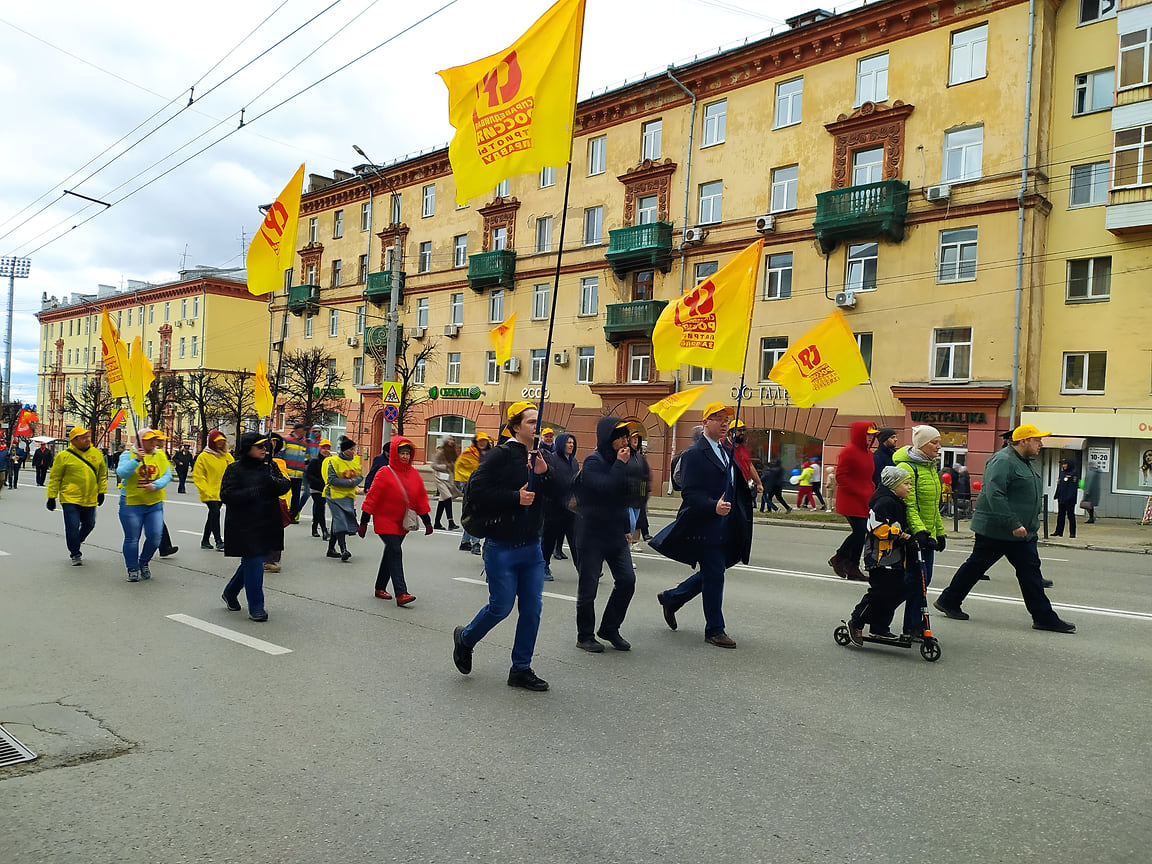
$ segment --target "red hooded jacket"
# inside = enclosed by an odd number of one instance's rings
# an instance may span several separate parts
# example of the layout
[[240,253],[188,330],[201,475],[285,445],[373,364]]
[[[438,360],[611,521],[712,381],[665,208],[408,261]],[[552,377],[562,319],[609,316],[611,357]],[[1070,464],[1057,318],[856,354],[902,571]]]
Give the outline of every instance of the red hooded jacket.
[[872,479],[874,466],[872,457],[867,448],[867,431],[870,424],[866,421],[855,421],[850,426],[850,442],[839,454],[835,470],[836,488],[836,512],[846,516],[865,517],[869,516],[869,501],[875,489]]
[[[407,533],[402,525],[406,507],[404,492],[407,492],[407,504],[422,517],[430,512],[430,506],[422,477],[415,468],[399,459],[398,448],[402,445],[414,446],[410,440],[402,436],[393,436],[389,446],[389,464],[376,472],[375,476],[362,504],[362,512],[373,515],[373,531],[378,534],[403,535]],[[403,483],[403,490],[397,483]]]

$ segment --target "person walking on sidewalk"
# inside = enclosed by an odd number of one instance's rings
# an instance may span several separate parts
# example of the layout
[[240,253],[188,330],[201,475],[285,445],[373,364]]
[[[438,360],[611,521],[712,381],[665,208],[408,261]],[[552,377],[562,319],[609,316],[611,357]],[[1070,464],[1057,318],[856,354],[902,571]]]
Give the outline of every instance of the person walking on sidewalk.
[[798,480],[798,487],[796,509],[816,509],[815,501],[812,495],[812,480],[814,473],[812,465],[809,461],[805,460],[802,465]]
[[324,481],[322,473],[323,462],[331,455],[331,442],[327,439],[321,439],[318,444],[317,455],[308,461],[305,471],[305,480],[308,484],[313,507],[312,514],[312,536],[328,540],[329,536],[325,514]]
[[[823,497],[821,491],[823,476],[823,469],[818,459],[811,459],[812,472],[811,483],[811,494],[815,500],[813,506],[815,510],[828,512],[828,506]],[[815,501],[819,502],[817,507]]]
[[241,611],[238,596],[242,587],[245,591],[250,619],[257,622],[267,622],[263,588],[264,565],[269,554],[283,550],[283,522],[280,497],[290,492],[291,484],[268,455],[269,438],[262,433],[248,432],[241,436],[238,451],[241,457],[225,469],[220,488],[221,501],[226,505],[225,524],[225,557],[240,558],[240,564],[220,595],[229,611]]
[[6,442],[0,439],[0,494],[7,485],[7,476],[10,464],[10,452]]
[[[474,436],[472,444],[461,452],[454,466],[454,482],[463,497],[467,495],[468,480],[483,461],[491,454],[491,437],[483,431],[477,431]],[[481,544],[479,539],[470,535],[466,528],[462,528],[462,532],[459,550],[481,556]]]
[[453,509],[453,500],[461,495],[454,482],[453,475],[456,461],[459,455],[454,439],[449,437],[437,447],[432,463],[437,493],[437,506],[434,526],[436,530],[444,530],[442,519],[446,512],[448,519],[448,530],[457,531],[458,525],[454,522]]
[[849,425],[849,442],[841,451],[838,457],[835,471],[837,491],[836,500],[836,512],[847,518],[851,531],[827,563],[840,578],[858,581],[868,581],[859,565],[867,534],[867,522],[869,510],[869,501],[875,490],[871,479],[873,466],[872,458],[867,449],[867,431],[870,425],[865,421],[856,421]]
[[530,668],[541,618],[544,565],[540,536],[544,505],[551,492],[550,464],[533,447],[538,417],[537,408],[528,401],[519,401],[507,408],[509,438],[493,450],[470,477],[467,510],[478,514],[486,539],[483,550],[490,600],[466,626],[456,627],[453,634],[453,663],[461,674],[471,673],[474,647],[517,606],[518,618],[507,685],[537,692],[548,691],[549,685]]
[[194,460],[189,450],[189,445],[184,444],[172,458],[172,463],[175,469],[178,480],[178,485],[177,494],[186,494],[186,483],[189,472],[194,462]]
[[938,429],[927,424],[912,428],[912,446],[899,449],[893,456],[894,464],[907,470],[913,477],[912,493],[905,501],[907,513],[907,527],[917,546],[917,554],[906,559],[905,581],[906,599],[903,630],[904,634],[916,636],[923,630],[925,590],[931,583],[935,551],[945,551],[946,536],[940,507],[943,487],[938,460],[942,439]]
[[[338,439],[339,454],[329,456],[322,465],[322,475],[325,480],[325,494],[331,519],[329,542],[326,557],[339,559],[345,563],[352,557],[346,546],[346,537],[357,532],[357,518],[355,510],[355,499],[357,487],[364,482],[360,457],[355,452],[356,443],[345,435]],[[341,551],[336,552],[337,543]]]
[[54,461],[54,455],[52,450],[48,448],[44,442],[40,442],[39,446],[32,456],[32,463],[35,470],[36,485],[41,486],[45,485],[48,473]]
[[25,462],[27,457],[27,452],[17,439],[10,450],[10,456],[7,482],[8,488],[14,489],[18,488],[18,479],[19,473]]
[[1102,472],[1093,464],[1089,464],[1088,469],[1085,474],[1083,494],[1081,500],[1081,507],[1087,514],[1086,524],[1094,524],[1096,520],[1096,509],[1100,500],[1100,476]]
[[761,478],[764,490],[761,499],[760,511],[764,513],[766,505],[769,511],[774,512],[780,509],[772,502],[776,500],[788,514],[793,510],[783,497],[784,473],[780,458],[775,458],[770,461]]
[[69,446],[53,462],[47,481],[47,510],[54,511],[59,498],[63,514],[66,542],[72,566],[83,565],[81,546],[95,526],[97,507],[103,504],[107,487],[107,465],[103,454],[91,445],[91,435],[87,429],[76,425],[69,432]]
[[1057,523],[1053,536],[1059,537],[1063,535],[1066,520],[1068,524],[1070,538],[1076,538],[1076,524],[1075,511],[1079,482],[1079,474],[1070,457],[1061,458],[1059,477],[1054,495],[1058,508]]
[[971,617],[961,609],[963,601],[987,570],[1002,557],[1007,557],[1014,568],[1025,605],[1033,619],[1033,629],[1074,634],[1076,626],[1059,618],[1045,593],[1037,542],[1040,509],[1042,504],[1043,482],[1033,460],[1039,455],[1044,437],[1050,434],[1031,424],[1023,424],[1012,431],[1012,443],[994,454],[986,465],[981,493],[977,500],[971,524],[975,539],[972,552],[934,603],[935,608],[951,619],[967,620]]
[[[166,497],[165,489],[172,477],[171,467],[164,450],[158,445],[167,438],[162,432],[144,426],[137,432],[137,446],[122,452],[116,472],[121,484],[122,494],[119,513],[124,534],[123,551],[129,582],[148,581],[151,576],[149,563],[160,546],[164,525],[163,503]],[[140,539],[142,531],[145,539],[141,550]]]
[[227,439],[219,429],[213,429],[208,434],[206,447],[197,457],[192,471],[193,482],[197,489],[200,500],[206,505],[208,512],[203,531],[201,548],[223,552],[225,548],[221,532],[221,501],[220,492],[222,480],[226,468],[234,462],[234,458],[227,448]]

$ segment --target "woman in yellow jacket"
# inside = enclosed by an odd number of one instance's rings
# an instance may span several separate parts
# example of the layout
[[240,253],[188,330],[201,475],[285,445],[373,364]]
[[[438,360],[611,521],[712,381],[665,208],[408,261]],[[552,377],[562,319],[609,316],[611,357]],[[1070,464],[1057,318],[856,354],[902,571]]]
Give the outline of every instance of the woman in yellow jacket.
[[59,497],[62,508],[67,546],[73,567],[82,565],[81,545],[94,528],[96,517],[96,508],[103,503],[107,486],[107,465],[103,453],[92,446],[90,431],[77,425],[69,433],[69,447],[55,458],[50,469],[47,484],[47,510],[54,511]]
[[[149,562],[161,544],[164,521],[163,503],[166,496],[165,488],[173,476],[172,468],[163,449],[157,445],[167,437],[161,432],[144,426],[137,432],[137,446],[122,452],[117,468],[117,475],[121,482],[120,520],[124,531],[123,553],[128,573],[127,581],[134,582],[150,579]],[[142,551],[140,547],[140,537],[142,529],[145,537]]]
[[[342,435],[338,441],[339,455],[330,455],[322,464],[322,476],[325,481],[325,495],[331,516],[331,528],[327,558],[339,558],[345,563],[352,557],[346,546],[345,538],[350,534],[357,532],[357,518],[355,510],[356,489],[363,481],[361,460],[355,451],[355,442]],[[337,542],[341,552],[335,552]]]
[[215,549],[221,552],[225,551],[221,533],[220,521],[221,503],[220,492],[223,475],[226,468],[235,461],[232,454],[228,452],[226,438],[217,428],[209,431],[206,448],[198,455],[194,464],[192,478],[202,502],[206,504],[208,512],[202,539],[201,548],[211,550],[213,546],[211,540],[215,540]]

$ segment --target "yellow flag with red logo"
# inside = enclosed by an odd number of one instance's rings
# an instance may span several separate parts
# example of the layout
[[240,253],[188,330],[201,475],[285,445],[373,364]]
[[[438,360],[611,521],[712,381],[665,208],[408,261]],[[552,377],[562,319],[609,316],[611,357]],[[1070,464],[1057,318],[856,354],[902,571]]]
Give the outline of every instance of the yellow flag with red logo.
[[509,48],[482,59],[438,72],[449,91],[449,119],[456,131],[448,150],[456,187],[456,200],[460,205],[490,190],[506,178],[570,162],[585,7],[585,0],[559,0]]
[[249,246],[246,261],[248,287],[249,293],[259,296],[273,292],[284,286],[284,272],[294,267],[296,250],[296,235],[305,166],[301,164],[294,176],[269,208],[258,232]]
[[496,361],[500,364],[507,362],[511,355],[516,314],[514,311],[505,321],[489,332],[489,336],[495,349]]
[[653,354],[657,370],[672,370],[683,364],[712,369],[724,369],[740,373],[744,369],[755,294],[755,287],[764,242],[760,239],[741,252],[721,269],[664,309],[655,325],[652,335]]
[[792,402],[799,407],[807,407],[836,395],[868,380],[870,376],[860,352],[856,338],[840,310],[834,310],[826,319],[806,333],[786,352],[770,371],[769,378],[786,389]]
[[671,428],[687,409],[692,405],[709,385],[704,385],[673,393],[656,403],[648,406],[649,410],[661,418]]
[[155,378],[151,362],[147,359],[142,348],[141,337],[137,336],[133,339],[128,367],[130,372],[126,379],[127,395],[136,415],[143,419],[147,413],[146,397]]
[[106,306],[102,310],[102,330],[101,334],[102,352],[106,376],[110,394],[113,398],[127,398],[125,379],[127,371],[127,353],[126,348],[108,314]]
[[267,369],[262,357],[257,363],[254,376],[254,406],[258,417],[263,418],[271,415],[274,407],[273,398],[267,373]]

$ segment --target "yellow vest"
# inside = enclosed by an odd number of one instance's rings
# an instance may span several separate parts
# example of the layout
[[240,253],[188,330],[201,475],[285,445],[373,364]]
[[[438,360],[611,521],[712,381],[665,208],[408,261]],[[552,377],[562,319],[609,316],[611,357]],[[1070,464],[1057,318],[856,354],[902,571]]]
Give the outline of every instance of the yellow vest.
[[150,491],[144,488],[148,484],[170,470],[169,462],[163,449],[158,448],[150,454],[137,456],[139,463],[134,473],[122,482],[125,492],[125,503],[129,505],[150,505],[164,501],[166,497],[166,487]]
[[97,495],[107,491],[107,468],[104,454],[92,445],[86,451],[78,451],[69,447],[55,457],[49,475],[47,485],[47,498],[59,498],[64,503],[87,507],[97,506]]
[[333,470],[338,476],[347,471],[352,470],[358,475],[362,474],[362,465],[360,457],[356,455],[350,460],[343,459],[337,455],[333,455],[325,459],[322,465],[322,476],[326,483],[324,493],[326,498],[355,498],[356,492],[356,486],[333,486],[329,484],[329,469]]

